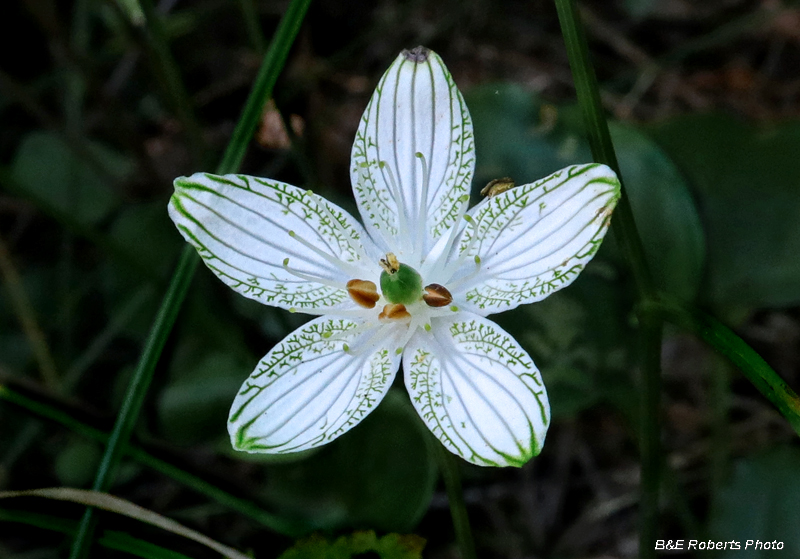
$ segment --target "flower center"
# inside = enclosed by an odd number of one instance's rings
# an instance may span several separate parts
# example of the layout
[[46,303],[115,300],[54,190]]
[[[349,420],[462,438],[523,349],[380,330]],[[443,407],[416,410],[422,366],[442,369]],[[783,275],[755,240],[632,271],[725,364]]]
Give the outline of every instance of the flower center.
[[[378,318],[383,322],[392,321],[408,321],[411,317],[408,306],[417,311],[427,308],[431,310],[450,305],[454,299],[448,289],[441,285],[433,283],[424,287],[421,275],[412,267],[399,262],[394,253],[387,253],[385,258],[381,259],[380,264],[383,270],[380,277],[380,294],[375,283],[367,280],[353,279],[347,282],[347,291],[353,301],[363,308],[373,309],[383,296],[386,303]],[[423,311],[423,315],[430,314]]]
[[400,263],[393,253],[388,253],[385,259],[381,259],[380,264],[383,269],[380,278],[380,284],[382,293],[390,303],[408,305],[420,300],[423,296],[422,279],[419,273],[408,265]]

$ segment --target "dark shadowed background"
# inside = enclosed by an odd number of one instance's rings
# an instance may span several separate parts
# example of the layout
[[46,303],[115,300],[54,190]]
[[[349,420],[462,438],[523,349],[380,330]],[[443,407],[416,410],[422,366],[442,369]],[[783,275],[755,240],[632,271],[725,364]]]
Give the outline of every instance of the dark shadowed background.
[[[178,62],[185,98],[164,75],[137,0],[11,0],[0,7],[0,344],[0,385],[108,432],[183,243],[165,210],[174,177],[214,169],[227,143],[268,43],[289,2],[266,0],[167,0],[159,3],[171,53]],[[755,347],[792,387],[800,386],[800,8],[781,0],[619,0],[580,3],[622,171],[657,284],[670,296],[713,312]],[[362,112],[381,74],[403,48],[425,45],[440,53],[467,101],[475,126],[477,164],[472,201],[489,179],[507,176],[523,185],[567,165],[590,160],[554,6],[549,1],[350,1],[314,0],[240,171],[307,187],[355,213],[348,172],[351,145]],[[425,558],[456,558],[451,520],[427,433],[412,411],[401,378],[385,402],[361,426],[324,448],[280,459],[233,453],[224,426],[234,394],[260,357],[307,317],[264,307],[235,294],[201,266],[164,352],[134,437],[147,451],[279,516],[293,533],[335,538],[360,530],[418,535],[426,539]],[[534,357],[548,388],[554,419],[542,454],[522,469],[486,469],[463,464],[465,494],[480,558],[603,558],[636,556],[638,485],[636,340],[632,281],[611,237],[575,284],[542,302],[496,317]],[[663,353],[663,441],[666,459],[660,538],[783,541],[786,555],[748,550],[717,554],[738,559],[800,556],[800,445],[788,424],[742,375],[690,335],[668,328]],[[6,399],[0,401],[0,490],[91,485],[103,447]],[[126,460],[111,491],[259,558],[277,558],[293,540],[135,460]],[[16,559],[63,557],[70,538],[37,522],[20,522],[23,512],[75,522],[80,506],[19,498],[0,502],[0,556]],[[195,558],[216,557],[211,551],[138,522],[102,514],[99,535],[117,530]],[[130,557],[126,553],[97,548],[96,557]],[[357,557],[407,557],[369,550]]]

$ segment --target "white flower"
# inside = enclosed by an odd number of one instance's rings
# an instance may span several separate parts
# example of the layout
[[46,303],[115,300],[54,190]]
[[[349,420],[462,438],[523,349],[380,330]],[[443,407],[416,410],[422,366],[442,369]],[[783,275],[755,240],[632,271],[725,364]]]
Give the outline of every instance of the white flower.
[[540,452],[550,420],[549,404],[541,375],[520,343],[485,316],[539,300],[572,282],[599,247],[619,195],[619,182],[610,168],[594,164],[569,167],[535,183],[515,187],[485,199],[467,211],[475,158],[471,118],[463,99],[440,57],[420,47],[401,53],[382,78],[362,118],[352,151],[351,178],[363,225],[342,209],[307,190],[272,180],[239,175],[218,176],[201,173],[177,179],[168,211],[181,233],[198,251],[208,267],[230,287],[249,298],[288,310],[320,315],[284,338],[261,360],[234,400],[228,426],[234,448],[249,452],[290,453],[326,444],[355,426],[378,405],[391,385],[402,359],[407,390],[420,417],[448,450],[477,465],[519,466]]

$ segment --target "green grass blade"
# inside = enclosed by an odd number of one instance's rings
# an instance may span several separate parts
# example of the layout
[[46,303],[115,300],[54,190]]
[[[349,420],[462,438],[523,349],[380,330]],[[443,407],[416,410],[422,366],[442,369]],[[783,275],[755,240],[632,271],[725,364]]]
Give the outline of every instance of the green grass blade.
[[673,303],[663,302],[644,303],[642,313],[656,315],[697,335],[720,353],[729,359],[766,398],[771,402],[788,421],[800,437],[800,397],[795,393],[760,355],[735,333],[715,318],[696,309],[688,309]]
[[[251,501],[239,498],[221,489],[217,486],[145,451],[129,442],[124,449],[125,455],[142,464],[225,506],[258,522],[268,528],[284,535],[299,536],[297,526],[263,509]],[[104,444],[108,442],[109,434],[94,428],[76,419],[69,414],[44,402],[26,396],[6,386],[0,385],[0,399],[19,406],[27,411],[40,417],[57,423],[88,439]]]
[[461,559],[476,559],[477,557],[469,520],[463,495],[458,459],[433,436],[433,446],[435,450],[438,465],[444,481],[455,532],[457,544],[461,555]]
[[[612,228],[633,273],[639,302],[654,301],[656,292],[621,174],[602,107],[597,79],[590,58],[585,32],[578,13],[575,0],[555,0],[558,15],[575,84],[578,102],[582,112],[590,146],[595,161],[608,165],[617,173],[623,186],[612,222]],[[663,326],[658,317],[641,320],[641,347],[642,351],[640,417],[640,451],[642,464],[639,537],[640,557],[656,557],[653,545],[657,535],[661,461],[659,416],[661,387],[660,361]]]
[[[155,367],[188,289],[199,259],[192,247],[186,247],[182,253],[179,263],[152,327],[140,360],[128,387],[113,429],[109,437],[107,445],[92,487],[96,491],[105,491],[110,487],[123,453],[139,415],[140,410],[151,381]],[[74,559],[87,557],[96,522],[93,508],[87,508],[80,523],[72,549],[70,557]]]
[[[153,326],[136,370],[127,391],[123,405],[111,434],[93,486],[95,491],[106,491],[110,485],[150,384],[155,366],[184,299],[199,259],[194,249],[187,244],[182,253],[180,260]],[[250,140],[258,124],[263,107],[270,95],[311,0],[293,0],[282,20],[265,56],[257,78],[224,156],[217,170],[221,174],[234,172],[241,163]],[[70,559],[82,559],[87,556],[95,526],[94,508],[86,508],[70,553]]]
[[[185,555],[134,537],[124,532],[114,531],[106,531],[97,541],[101,546],[125,552],[143,559],[191,559]],[[59,517],[22,510],[4,509],[0,508],[0,521],[25,524],[52,531],[73,535],[76,531],[77,522]]]
[[255,82],[224,155],[216,171],[217,174],[226,174],[235,172],[243,159],[248,145],[258,125],[264,106],[271,96],[273,87],[284,64],[311,0],[292,0],[278,27],[263,61]]
[[612,225],[615,236],[619,241],[631,267],[641,299],[653,298],[655,291],[651,275],[649,271],[629,200],[627,196],[602,106],[597,79],[590,58],[585,32],[577,11],[575,0],[555,0],[556,5],[575,86],[577,98],[583,117],[590,147],[595,161],[609,166],[616,172],[623,184],[622,195],[615,210]]
[[107,548],[125,552],[143,559],[191,559],[190,557],[179,552],[168,549],[138,538],[136,538],[125,532],[115,531],[105,531],[102,536],[98,539],[98,544]]

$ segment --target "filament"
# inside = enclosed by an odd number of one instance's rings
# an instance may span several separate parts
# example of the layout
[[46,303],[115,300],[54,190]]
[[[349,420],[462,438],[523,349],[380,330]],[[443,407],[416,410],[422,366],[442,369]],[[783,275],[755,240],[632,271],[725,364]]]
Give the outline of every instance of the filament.
[[385,169],[388,176],[393,197],[395,198],[398,215],[398,239],[403,240],[403,233],[409,230],[406,222],[405,207],[402,196],[390,165],[385,161],[380,161],[379,165],[381,169]]
[[422,194],[419,207],[419,211],[417,215],[416,240],[417,253],[421,256],[424,252],[424,245],[427,228],[427,216],[428,194],[430,177],[429,170],[425,157],[421,152],[417,152],[415,155],[420,161],[422,168]]
[[363,275],[364,270],[338,258],[326,253],[296,234],[294,230],[290,230],[289,235],[313,252],[318,255],[337,269],[353,277],[358,277],[359,275]]
[[346,290],[346,285],[340,282],[333,281],[326,278],[309,275],[289,267],[290,258],[284,258],[282,265],[285,270],[292,275],[304,280],[318,283],[332,287],[337,289]]
[[[472,233],[467,246],[465,249],[459,252],[459,256],[451,263],[446,265],[443,272],[447,271],[447,273],[443,273],[443,276],[449,279],[464,263],[469,256],[478,241],[478,228],[477,224],[471,216],[465,215],[464,218],[472,227]],[[480,257],[476,255],[475,260],[479,270],[480,268]]]

